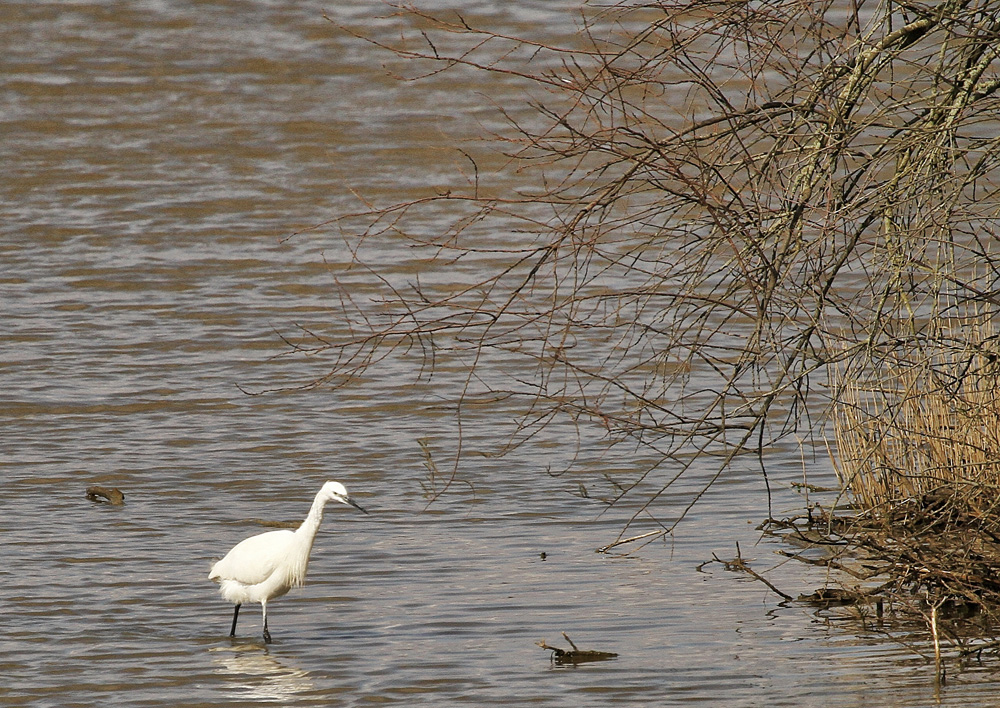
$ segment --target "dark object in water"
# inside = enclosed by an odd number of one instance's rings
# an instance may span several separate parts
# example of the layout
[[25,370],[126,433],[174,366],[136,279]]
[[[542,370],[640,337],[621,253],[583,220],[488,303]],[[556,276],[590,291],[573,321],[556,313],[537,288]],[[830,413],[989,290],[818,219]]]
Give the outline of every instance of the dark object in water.
[[535,643],[542,648],[553,652],[551,658],[554,663],[562,665],[566,664],[570,664],[574,665],[587,662],[606,661],[617,657],[618,653],[590,650],[579,650],[565,632],[561,632],[562,636],[567,640],[572,647],[572,650],[566,650],[548,645],[544,640]]
[[824,587],[819,589],[813,593],[807,595],[803,594],[796,599],[801,602],[823,607],[849,606],[861,603],[871,599],[871,596],[864,593],[848,589]]
[[823,587],[808,595],[799,595],[797,601],[809,604],[822,609],[828,609],[832,607],[841,607],[862,604],[874,604],[877,618],[882,618],[884,610],[884,599],[880,594],[842,588]]
[[275,528],[296,529],[301,526],[302,520],[288,521],[273,521],[256,518],[248,519],[248,521],[257,525],[268,528]]
[[92,485],[86,489],[86,498],[95,502],[106,502],[112,505],[123,505],[125,496],[118,488],[109,488],[96,485]]

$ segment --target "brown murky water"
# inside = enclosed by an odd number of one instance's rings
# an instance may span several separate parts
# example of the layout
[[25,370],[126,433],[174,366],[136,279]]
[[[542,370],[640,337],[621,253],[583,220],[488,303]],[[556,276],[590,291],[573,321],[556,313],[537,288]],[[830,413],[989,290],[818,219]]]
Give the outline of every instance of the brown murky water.
[[[767,514],[762,481],[752,467],[714,488],[670,545],[649,546],[637,557],[603,557],[592,550],[612,539],[630,510],[607,512],[575,495],[579,479],[548,477],[538,459],[466,456],[461,473],[472,482],[425,510],[421,437],[446,457],[455,434],[452,415],[432,394],[400,387],[410,372],[385,369],[351,392],[245,396],[236,385],[270,386],[316,372],[307,361],[270,358],[284,349],[274,330],[327,326],[338,239],[321,231],[284,242],[287,233],[357,207],[349,188],[386,200],[448,175],[447,137],[475,135],[497,117],[475,92],[516,107],[524,96],[460,82],[401,85],[387,78],[374,50],[338,31],[322,15],[391,34],[376,4],[282,0],[156,0],[121,2],[27,0],[0,4],[0,161],[0,322],[0,480],[0,703],[6,706],[435,705],[539,705],[916,706],[934,701],[929,668],[905,649],[831,626],[804,607],[782,606],[760,585],[717,569],[695,570],[715,552],[731,558],[738,540],[763,568],[775,562],[770,542],[758,543],[752,526]],[[262,644],[258,609],[245,608],[237,640],[227,638],[231,611],[205,577],[211,562],[244,536],[261,530],[250,519],[300,519],[323,480],[342,480],[372,515],[331,508],[317,542],[308,584],[271,605],[272,646]],[[576,3],[463,3],[502,32],[573,33]],[[556,668],[534,641],[560,642],[560,630],[586,646],[619,652],[617,660],[574,668]],[[969,671],[942,695],[948,705],[991,705],[993,689]],[[770,472],[775,486],[800,475],[798,449],[776,451]],[[784,568],[771,577],[788,591],[810,591],[822,581],[802,568]],[[123,507],[95,505],[83,497],[91,482],[119,486],[128,495]],[[506,416],[498,406],[466,440],[474,448]],[[778,494],[775,510],[793,509],[799,500]],[[550,447],[553,468],[572,451]]]

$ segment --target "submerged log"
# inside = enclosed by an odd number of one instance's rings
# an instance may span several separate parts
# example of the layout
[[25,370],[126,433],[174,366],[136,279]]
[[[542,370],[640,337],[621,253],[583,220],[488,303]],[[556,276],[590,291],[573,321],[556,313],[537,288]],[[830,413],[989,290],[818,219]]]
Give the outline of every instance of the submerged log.
[[560,633],[571,646],[572,650],[567,650],[549,645],[544,640],[535,643],[542,648],[552,652],[551,660],[557,664],[575,664],[609,660],[617,657],[618,653],[592,650],[579,650],[565,632]]
[[276,521],[257,518],[252,518],[247,520],[248,522],[267,528],[292,529],[296,529],[302,524],[302,520],[286,521]]
[[92,501],[100,503],[106,502],[112,505],[123,505],[125,496],[118,488],[109,488],[97,485],[92,485],[86,489],[86,498]]
[[880,599],[868,593],[842,588],[823,587],[810,594],[800,594],[797,599],[800,602],[825,608],[841,606],[849,606]]

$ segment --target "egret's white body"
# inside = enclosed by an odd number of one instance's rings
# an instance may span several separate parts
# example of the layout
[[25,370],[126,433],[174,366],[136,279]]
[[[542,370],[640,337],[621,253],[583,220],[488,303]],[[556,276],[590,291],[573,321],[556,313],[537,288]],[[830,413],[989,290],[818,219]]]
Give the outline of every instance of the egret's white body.
[[349,497],[344,486],[337,482],[327,482],[317,494],[308,515],[296,531],[285,529],[267,532],[247,538],[232,548],[226,556],[214,564],[208,578],[219,583],[221,596],[235,605],[232,627],[230,636],[234,636],[240,607],[243,603],[256,602],[262,605],[264,642],[272,641],[267,626],[266,604],[269,600],[284,596],[291,588],[301,586],[304,582],[315,537],[321,523],[326,502],[333,501],[351,505],[364,512],[362,508]]

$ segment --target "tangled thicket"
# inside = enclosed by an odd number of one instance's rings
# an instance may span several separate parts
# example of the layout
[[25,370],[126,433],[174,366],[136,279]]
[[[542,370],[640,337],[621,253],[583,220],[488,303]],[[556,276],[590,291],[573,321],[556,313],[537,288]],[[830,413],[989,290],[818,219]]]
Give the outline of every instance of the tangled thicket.
[[[898,392],[928,386],[927,395],[969,397],[969,376],[990,375],[995,341],[979,325],[968,335],[966,322],[990,323],[996,311],[998,186],[1000,1],[949,0],[940,3],[782,0],[765,3],[656,0],[583,9],[579,32],[562,47],[499,34],[453,13],[434,15],[410,6],[389,6],[405,29],[396,41],[365,37],[394,53],[399,70],[418,83],[443,72],[469,71],[521,83],[531,102],[530,118],[511,112],[511,132],[499,139],[524,188],[516,193],[491,193],[484,160],[469,152],[467,182],[403,203],[375,206],[340,220],[358,263],[380,293],[377,305],[343,295],[344,335],[297,343],[298,350],[332,357],[331,369],[314,383],[343,385],[396,351],[422,352],[428,373],[445,360],[461,369],[458,414],[480,399],[520,403],[512,444],[529,444],[553,425],[595,432],[608,447],[623,443],[643,449],[647,463],[616,495],[641,494],[633,521],[659,504],[679,480],[702,474],[683,507],[665,516],[655,533],[667,533],[739,453],[764,451],[789,435],[821,431],[843,405],[875,420],[856,444],[865,448],[865,463],[847,473],[854,491],[876,484],[911,492],[912,474],[887,469],[881,459],[897,454],[886,426],[908,435],[924,408]],[[365,243],[404,243],[420,264],[419,278],[392,272],[365,256]],[[452,216],[450,229],[428,232],[444,213]],[[711,452],[715,472],[693,470]]]

